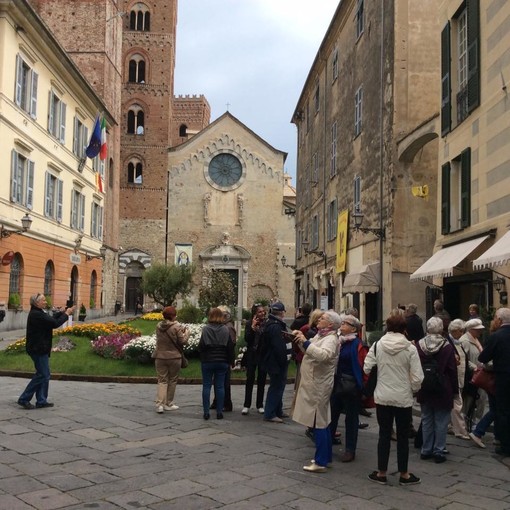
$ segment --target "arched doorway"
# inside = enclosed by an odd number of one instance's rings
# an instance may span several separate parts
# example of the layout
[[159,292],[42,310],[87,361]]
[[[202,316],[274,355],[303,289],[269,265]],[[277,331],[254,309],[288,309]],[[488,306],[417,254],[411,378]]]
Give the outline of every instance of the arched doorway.
[[126,267],[126,276],[125,299],[125,311],[135,313],[137,300],[138,298],[143,308],[143,293],[141,289],[142,277],[144,271],[144,267],[139,261],[131,261]]

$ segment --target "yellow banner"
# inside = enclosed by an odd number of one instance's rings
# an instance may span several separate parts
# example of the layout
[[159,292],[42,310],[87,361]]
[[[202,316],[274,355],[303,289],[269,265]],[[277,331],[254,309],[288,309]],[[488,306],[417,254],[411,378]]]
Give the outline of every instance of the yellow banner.
[[338,273],[345,272],[346,268],[347,254],[347,245],[348,223],[349,220],[348,215],[348,210],[344,210],[339,213],[338,218],[337,235],[336,252],[336,272]]

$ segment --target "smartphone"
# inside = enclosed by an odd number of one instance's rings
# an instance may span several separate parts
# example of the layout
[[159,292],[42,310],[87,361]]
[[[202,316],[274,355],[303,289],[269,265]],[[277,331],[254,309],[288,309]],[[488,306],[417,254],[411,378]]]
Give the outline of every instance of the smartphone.
[[294,334],[286,331],[284,331],[282,332],[283,338],[287,341],[294,341],[295,339],[296,338]]

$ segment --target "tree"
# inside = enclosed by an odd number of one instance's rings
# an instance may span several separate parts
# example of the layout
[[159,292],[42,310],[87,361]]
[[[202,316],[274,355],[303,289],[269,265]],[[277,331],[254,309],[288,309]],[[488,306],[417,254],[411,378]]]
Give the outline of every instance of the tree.
[[211,270],[207,269],[203,271],[203,275],[205,282],[199,289],[199,305],[206,314],[210,308],[225,305],[232,307],[237,305],[237,297],[234,285],[228,273],[220,270]]
[[175,301],[178,295],[184,297],[190,293],[192,286],[192,278],[194,270],[193,266],[154,264],[150,269],[146,270],[143,274],[141,287],[142,291],[156,302],[164,307],[172,305]]

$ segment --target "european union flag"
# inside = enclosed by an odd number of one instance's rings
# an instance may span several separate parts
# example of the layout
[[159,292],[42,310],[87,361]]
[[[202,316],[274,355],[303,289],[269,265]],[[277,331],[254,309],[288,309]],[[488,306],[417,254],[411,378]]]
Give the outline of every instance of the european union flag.
[[96,157],[100,153],[101,147],[101,127],[99,118],[99,114],[96,118],[94,126],[89,143],[85,151],[88,158],[92,159]]

